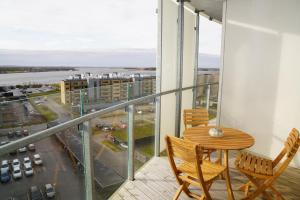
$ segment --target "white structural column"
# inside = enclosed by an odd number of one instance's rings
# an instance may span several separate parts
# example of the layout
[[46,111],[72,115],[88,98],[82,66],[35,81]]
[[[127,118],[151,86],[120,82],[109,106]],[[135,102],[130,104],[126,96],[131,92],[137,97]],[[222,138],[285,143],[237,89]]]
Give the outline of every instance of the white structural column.
[[[185,0],[178,1],[174,0],[161,0],[158,11],[160,16],[158,18],[160,24],[159,29],[158,47],[157,68],[161,67],[157,71],[159,82],[157,86],[162,92],[174,89],[193,86],[194,84],[195,57],[196,39],[196,32],[195,28],[196,24],[196,18],[195,9],[191,7],[188,3],[184,3]],[[185,91],[163,96],[160,99],[160,111],[157,106],[157,115],[156,119],[160,122],[159,127],[160,133],[156,132],[156,136],[159,136],[160,142],[159,143],[160,151],[164,150],[165,146],[164,136],[167,134],[178,136],[182,133],[183,125],[182,114],[182,110],[186,108],[192,108],[193,104],[193,90],[191,89]]]
[[[182,86],[183,88],[193,86],[194,84],[194,79],[197,74],[194,73],[196,73],[195,69],[195,65],[197,57],[196,56],[196,52],[199,50],[196,50],[196,34],[197,32],[195,28],[197,26],[196,22],[197,18],[197,14],[195,13],[195,9],[191,7],[186,3],[184,11],[184,32],[183,55],[183,63],[182,82]],[[181,114],[181,118],[182,118],[182,114],[184,109],[189,109],[193,107],[193,91],[191,88],[190,90],[186,90],[182,92]],[[182,134],[184,130],[183,118],[180,123],[181,123],[180,132]]]
[[[161,92],[176,89],[176,81],[177,73],[176,69],[177,45],[177,28],[178,6],[178,2],[171,0],[161,0],[161,10],[157,10],[160,11],[161,19],[161,49],[160,54],[161,58],[160,81],[160,86]],[[160,151],[164,150],[165,146],[164,136],[167,134],[175,135],[175,124],[176,97],[174,94],[170,94],[161,97],[160,102],[160,139]]]

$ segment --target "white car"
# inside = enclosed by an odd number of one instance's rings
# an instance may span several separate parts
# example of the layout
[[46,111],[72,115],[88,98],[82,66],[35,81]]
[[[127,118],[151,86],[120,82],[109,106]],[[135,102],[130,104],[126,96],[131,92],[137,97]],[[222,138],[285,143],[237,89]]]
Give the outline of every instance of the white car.
[[32,164],[30,158],[28,157],[24,157],[24,161],[23,162],[24,166],[27,164],[31,165]]
[[22,178],[22,173],[20,167],[14,167],[13,169],[13,173],[12,174],[14,179],[17,179]]
[[42,165],[43,163],[39,154],[35,154],[34,157],[33,161],[35,165]]
[[25,164],[24,165],[24,172],[26,176],[32,176],[34,174],[33,169],[31,165],[32,164],[27,164],[29,163]]
[[55,197],[55,190],[53,186],[51,185],[53,184],[46,184],[45,186],[45,190],[46,196],[47,198],[51,198]]
[[12,167],[13,169],[17,167],[20,168],[21,164],[20,166],[20,162],[19,159],[14,159],[12,162]]
[[3,160],[1,164],[1,169],[4,171],[9,171],[9,167],[8,160]]
[[26,147],[22,147],[21,149],[20,147],[18,151],[21,153],[23,153],[27,151],[27,148]]

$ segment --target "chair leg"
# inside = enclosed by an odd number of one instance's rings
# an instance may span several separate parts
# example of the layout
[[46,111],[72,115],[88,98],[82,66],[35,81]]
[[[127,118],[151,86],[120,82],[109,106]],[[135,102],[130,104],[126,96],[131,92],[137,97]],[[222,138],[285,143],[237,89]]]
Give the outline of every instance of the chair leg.
[[[258,188],[259,188],[264,184],[260,184],[257,179],[256,179],[253,177],[249,175],[246,175],[250,181],[250,183]],[[262,190],[262,192],[268,200],[272,200],[273,199],[265,190],[269,187],[267,186],[263,192]],[[248,196],[248,193],[247,194]]]
[[176,192],[175,196],[174,196],[173,200],[177,200],[179,197],[181,193],[184,188],[184,183],[181,185],[180,186]]
[[244,200],[250,200],[254,199],[260,195],[260,194],[264,194],[265,196],[268,200],[272,200],[273,199],[269,194],[265,192],[267,188],[271,187],[269,182],[267,185],[265,180],[262,184],[259,184],[257,180],[252,177],[248,175],[246,175],[249,179],[257,188],[254,192],[243,198],[241,199]]
[[249,181],[245,184],[244,184],[237,189],[243,191],[244,191],[246,197],[248,195],[249,191],[249,190],[253,184],[251,183],[253,182]]
[[277,199],[281,200],[285,200],[285,199],[278,190],[277,190],[272,186],[270,186],[270,188],[275,194],[277,198]]

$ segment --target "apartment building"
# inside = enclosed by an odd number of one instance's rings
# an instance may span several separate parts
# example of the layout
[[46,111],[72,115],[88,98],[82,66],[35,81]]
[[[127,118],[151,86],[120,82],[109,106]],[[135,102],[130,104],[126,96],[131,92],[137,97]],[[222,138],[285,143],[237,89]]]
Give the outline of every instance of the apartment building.
[[125,100],[155,93],[155,76],[146,76],[138,74],[125,75],[121,75],[117,73],[103,74],[94,76],[89,73],[83,75],[77,75],[61,81],[61,102],[64,104],[74,103],[78,105],[80,93],[79,91],[83,89],[87,89],[86,93],[88,97],[84,99],[91,103],[102,102],[106,103],[119,101],[121,100]]
[[60,82],[61,88],[61,101],[63,104],[67,104],[71,103],[75,101],[79,101],[79,90],[84,89],[86,89],[88,86],[86,79],[83,79],[79,78],[77,79],[71,79],[63,80]]

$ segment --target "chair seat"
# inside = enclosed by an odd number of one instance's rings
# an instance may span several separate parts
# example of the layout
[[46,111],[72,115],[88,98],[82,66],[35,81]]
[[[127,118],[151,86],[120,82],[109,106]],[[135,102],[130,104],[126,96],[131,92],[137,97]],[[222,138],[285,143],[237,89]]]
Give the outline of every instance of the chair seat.
[[264,178],[265,177],[273,176],[273,167],[272,160],[266,159],[249,153],[243,152],[236,158],[235,164],[237,168],[238,169],[246,174],[253,176]]
[[[223,166],[219,164],[215,164],[208,161],[203,161],[202,165],[201,166],[202,171],[204,180],[206,182],[214,179],[215,178],[226,169],[225,166]],[[185,162],[178,166],[178,170],[182,173],[183,173],[187,176],[197,179],[198,175],[197,176],[197,171],[195,167],[195,165],[196,164],[192,163]]]

